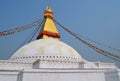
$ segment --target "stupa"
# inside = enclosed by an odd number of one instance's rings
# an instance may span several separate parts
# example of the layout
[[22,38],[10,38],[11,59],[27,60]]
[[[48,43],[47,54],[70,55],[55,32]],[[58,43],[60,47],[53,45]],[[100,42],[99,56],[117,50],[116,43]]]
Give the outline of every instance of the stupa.
[[37,40],[34,41],[27,44],[23,46],[19,49],[7,60],[0,60],[0,81],[35,81],[33,80],[40,81],[120,81],[120,69],[113,63],[92,62],[90,62],[86,60],[73,48],[67,44],[59,40],[60,38],[60,34],[57,29],[55,25],[53,20],[54,18],[53,12],[50,7],[48,5],[44,13],[44,19],[45,21],[40,31],[38,37],[37,35]]

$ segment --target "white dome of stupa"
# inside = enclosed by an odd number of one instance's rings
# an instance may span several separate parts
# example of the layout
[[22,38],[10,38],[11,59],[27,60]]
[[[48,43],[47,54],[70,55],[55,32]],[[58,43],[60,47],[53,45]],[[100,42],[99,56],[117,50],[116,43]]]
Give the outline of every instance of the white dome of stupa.
[[70,57],[79,58],[83,59],[82,58],[79,53],[70,46],[66,44],[65,43],[60,41],[61,40],[56,40],[52,38],[48,38],[46,39],[42,39],[36,40],[30,43],[25,45],[19,49],[19,50],[14,53],[10,59],[15,59],[26,58],[26,59],[30,57],[32,57],[30,58],[40,56],[49,57],[61,57],[59,56],[64,57]]

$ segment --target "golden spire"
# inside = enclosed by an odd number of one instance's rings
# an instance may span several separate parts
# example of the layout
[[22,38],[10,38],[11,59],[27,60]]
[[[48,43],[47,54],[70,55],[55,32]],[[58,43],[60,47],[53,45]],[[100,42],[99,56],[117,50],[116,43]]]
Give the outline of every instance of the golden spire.
[[52,14],[52,11],[49,5],[48,5],[45,11],[46,12],[51,12]]
[[40,31],[39,36],[38,34],[37,39],[39,39],[44,38],[42,39],[46,38],[50,38],[59,39],[60,38],[60,34],[59,34],[57,29],[55,25],[53,20],[54,16],[52,11],[49,5],[48,5],[44,13],[44,17],[45,21],[43,26],[41,30]]
[[48,5],[44,13],[44,17],[49,17],[53,19],[54,17],[53,13],[49,5]]

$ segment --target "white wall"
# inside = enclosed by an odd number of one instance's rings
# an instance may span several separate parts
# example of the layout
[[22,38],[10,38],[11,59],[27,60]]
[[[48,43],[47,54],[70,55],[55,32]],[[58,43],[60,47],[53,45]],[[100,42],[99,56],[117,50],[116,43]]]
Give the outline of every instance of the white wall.
[[5,70],[0,71],[0,81],[120,81],[120,70],[102,70],[98,69],[100,70],[90,69],[92,70],[88,69],[68,69],[70,70],[64,69],[55,69],[57,70],[53,69],[25,69],[27,70],[16,71],[12,70],[4,71]]
[[120,81],[119,75],[117,70],[112,70],[114,71],[106,71],[105,73],[105,77],[106,81]]
[[58,70],[58,71],[53,70],[49,71],[45,70],[47,71],[31,72],[33,71],[29,72],[31,71],[25,71],[24,74],[23,81],[36,81],[34,80],[39,81],[105,81],[105,77],[103,71],[91,71],[93,70],[89,71],[87,70],[85,71],[81,70],[75,71],[77,70],[73,71],[75,70],[71,71],[67,70],[66,71],[62,70],[63,71]]
[[17,81],[17,76],[18,72],[1,72],[0,70],[0,81]]

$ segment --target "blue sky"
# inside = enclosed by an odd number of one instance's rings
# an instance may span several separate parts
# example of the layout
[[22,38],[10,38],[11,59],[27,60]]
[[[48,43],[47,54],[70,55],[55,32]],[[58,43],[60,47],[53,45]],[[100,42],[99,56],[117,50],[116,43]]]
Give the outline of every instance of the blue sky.
[[[66,27],[74,32],[75,32],[81,35],[89,38],[94,40],[111,46],[116,48],[120,49],[120,0],[0,0],[0,31],[2,31],[14,28],[28,24],[42,18],[43,14],[44,11],[47,5],[49,4],[54,12],[55,18],[55,19],[61,23]],[[59,28],[58,28],[60,32],[62,37],[61,40],[72,46],[74,48],[81,54],[81,56],[90,61],[95,61],[112,62],[117,63],[115,64],[119,65],[119,63],[106,57],[102,55],[97,53],[91,49],[85,46],[69,34],[67,33],[63,30]],[[15,34],[3,37],[0,37],[0,59],[8,59],[9,56],[12,55],[13,51],[20,46],[20,45],[28,36],[33,30],[34,29],[29,29]],[[120,55],[120,54],[118,51],[117,54],[119,55]],[[116,53],[116,52],[113,51],[112,53]]]

